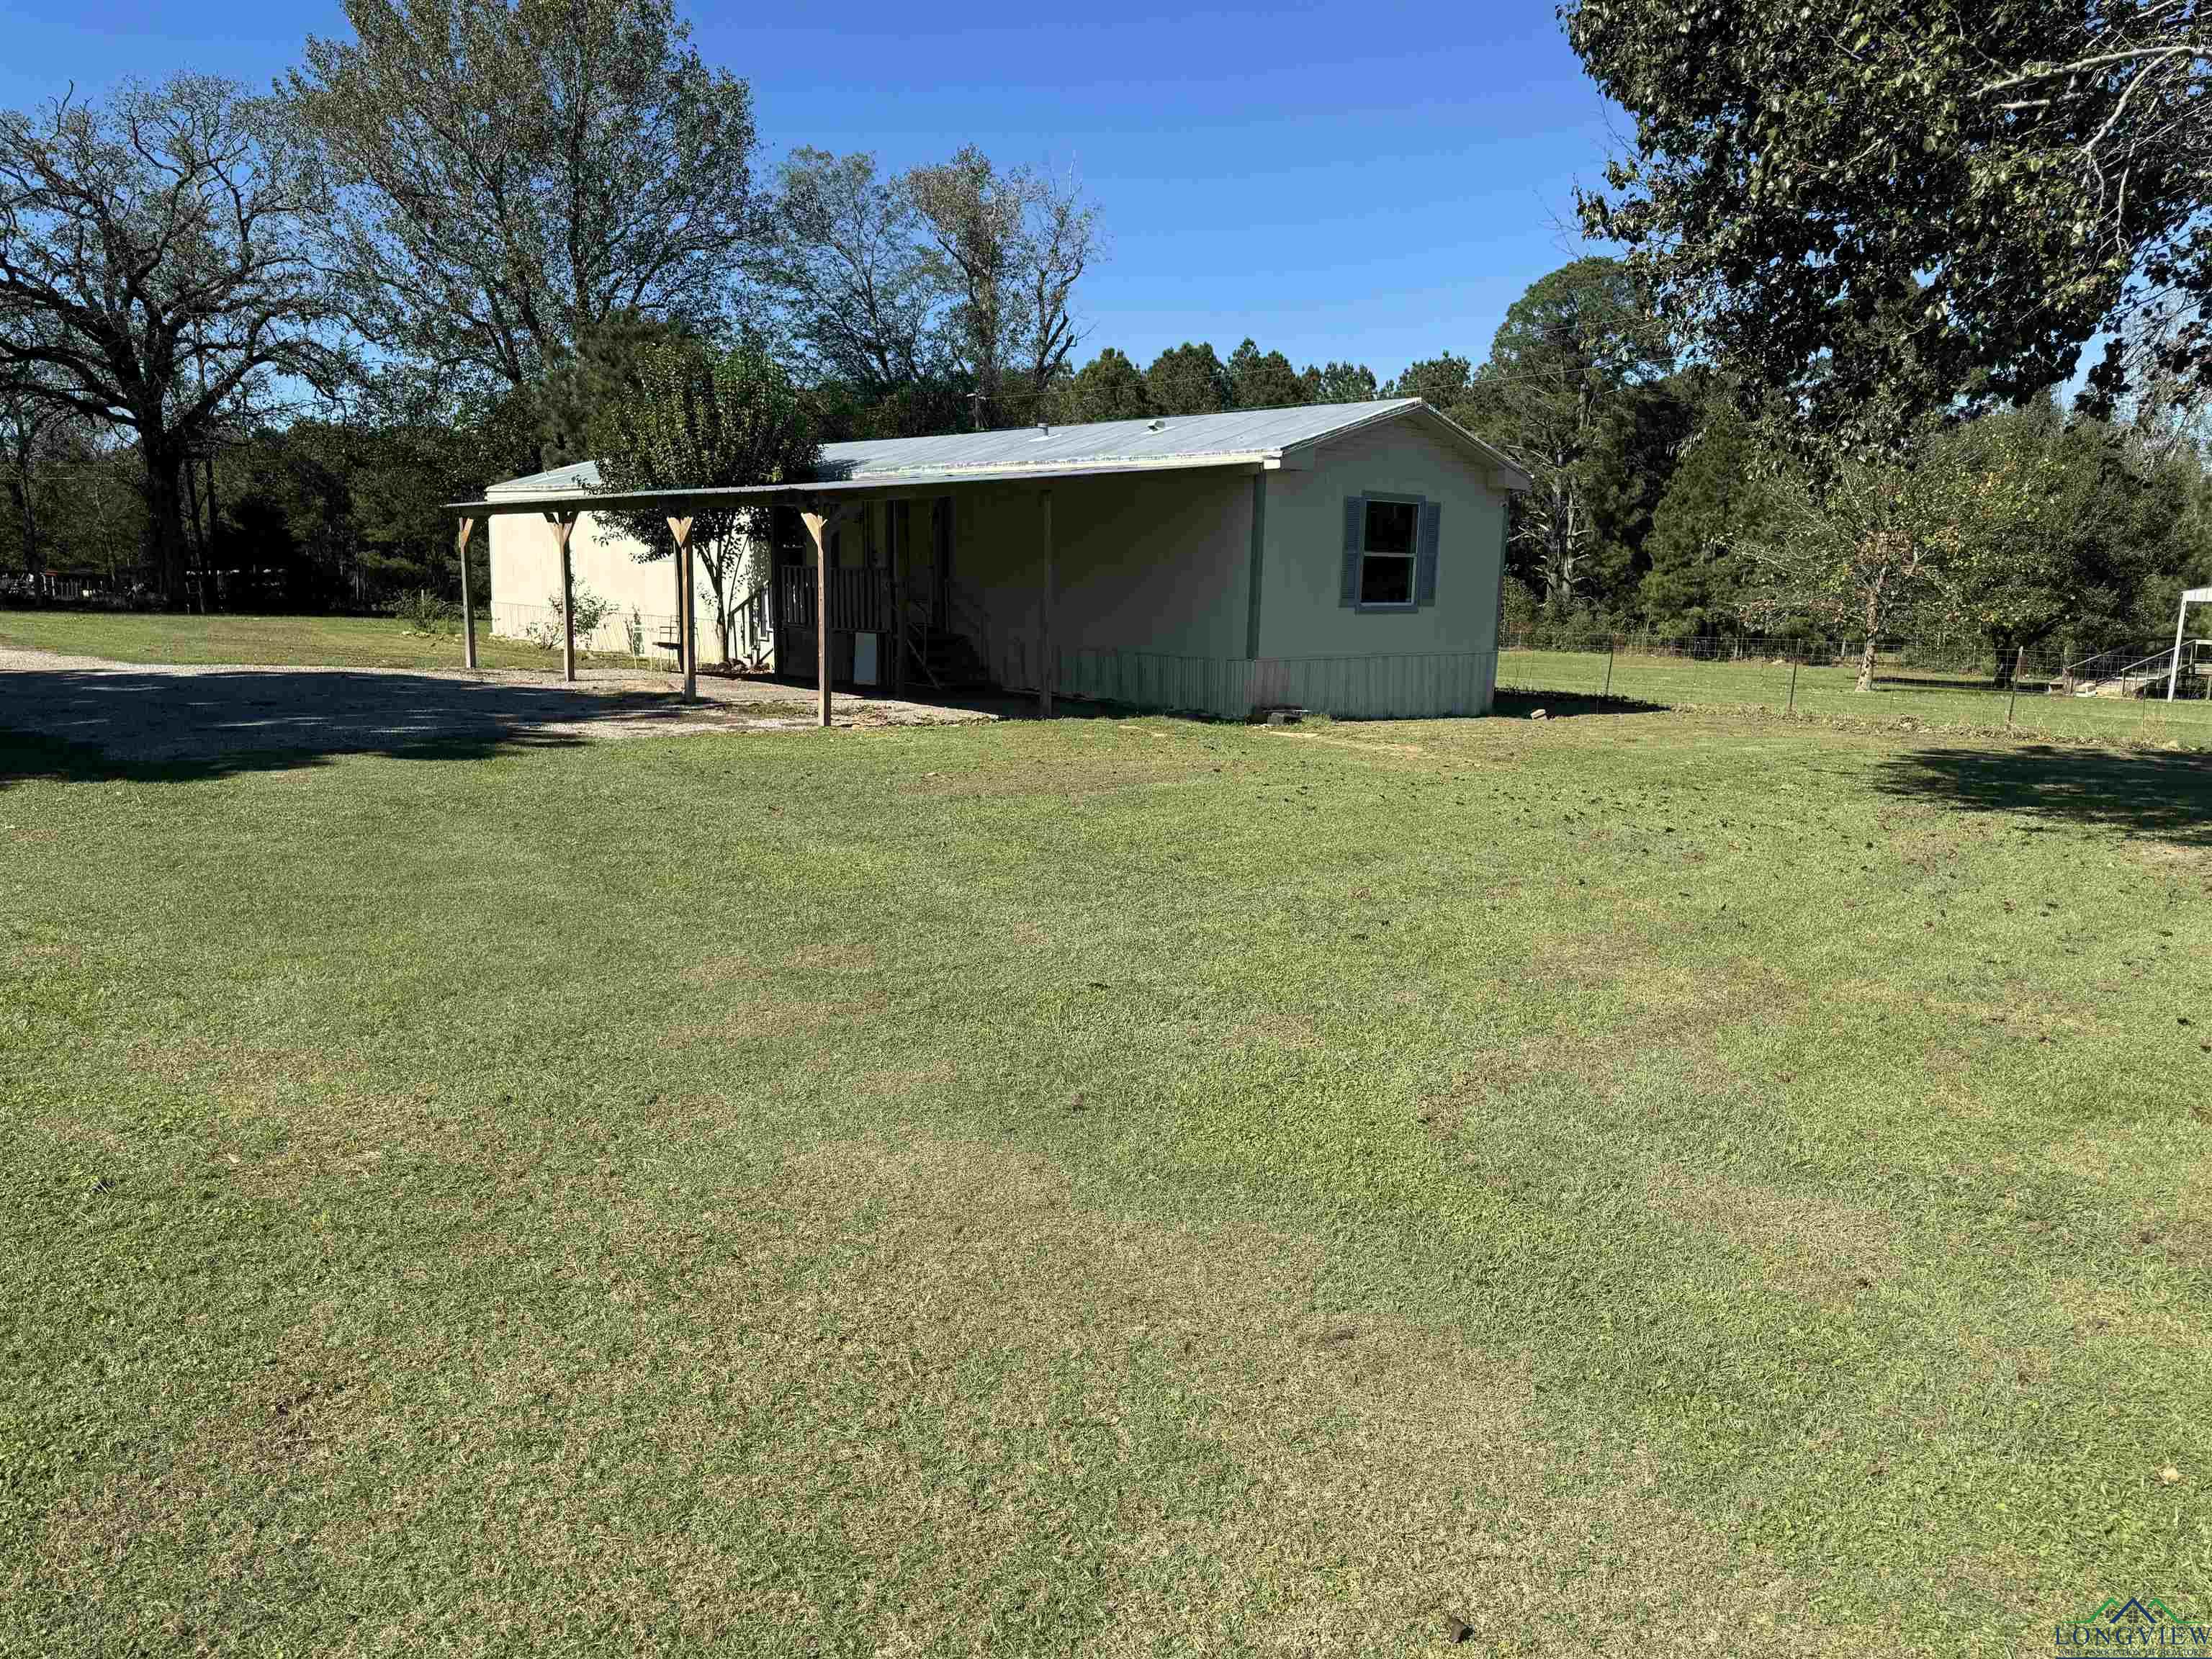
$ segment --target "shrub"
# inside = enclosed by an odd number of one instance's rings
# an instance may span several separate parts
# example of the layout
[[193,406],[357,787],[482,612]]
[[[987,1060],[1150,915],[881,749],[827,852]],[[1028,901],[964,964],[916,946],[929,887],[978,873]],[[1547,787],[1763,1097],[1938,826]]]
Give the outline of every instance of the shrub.
[[460,618],[458,605],[421,588],[392,601],[387,607],[388,612],[399,621],[408,633],[423,635],[450,635],[457,630]]
[[[616,609],[612,603],[594,594],[583,583],[574,583],[574,630],[579,639],[588,639]],[[548,597],[546,618],[527,629],[527,637],[542,648],[551,650],[565,643],[561,594],[556,592]]]

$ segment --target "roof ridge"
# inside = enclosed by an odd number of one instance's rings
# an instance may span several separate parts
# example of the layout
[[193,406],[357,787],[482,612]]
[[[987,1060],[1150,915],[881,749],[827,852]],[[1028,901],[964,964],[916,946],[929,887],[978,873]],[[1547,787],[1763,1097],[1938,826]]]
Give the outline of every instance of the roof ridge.
[[[1407,398],[1127,419],[899,438],[855,439],[823,446],[823,475],[808,482],[854,488],[939,477],[956,483],[964,477],[1033,477],[1060,473],[1274,463],[1344,436],[1417,413],[1512,477],[1522,471],[1501,452],[1416,398]],[[588,493],[600,480],[599,465],[588,460],[512,479],[488,487],[487,496]]]

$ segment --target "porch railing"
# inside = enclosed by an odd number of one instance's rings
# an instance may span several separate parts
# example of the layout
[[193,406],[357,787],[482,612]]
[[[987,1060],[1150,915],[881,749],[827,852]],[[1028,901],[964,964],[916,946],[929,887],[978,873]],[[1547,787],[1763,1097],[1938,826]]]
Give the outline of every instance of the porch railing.
[[[889,625],[884,574],[876,568],[830,570],[828,626],[832,632],[884,632]],[[806,566],[787,566],[777,573],[775,587],[776,630],[811,635],[816,623],[816,572]]]

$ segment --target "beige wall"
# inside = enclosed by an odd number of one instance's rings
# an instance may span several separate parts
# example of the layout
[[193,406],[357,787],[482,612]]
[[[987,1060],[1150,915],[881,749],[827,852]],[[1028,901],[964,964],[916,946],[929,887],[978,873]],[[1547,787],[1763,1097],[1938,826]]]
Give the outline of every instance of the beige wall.
[[[1244,655],[1250,538],[1251,480],[1246,474],[1208,471],[1057,481],[1052,485],[1056,594],[1053,631],[1066,677],[1073,657],[1119,648],[1172,657],[1223,659]],[[988,623],[987,657],[1007,684],[1032,687],[1036,682],[1042,563],[1037,489],[990,488],[956,493],[952,576],[957,587],[983,607]]]
[[[674,663],[673,653],[654,651],[654,642],[672,627],[679,613],[675,564],[668,557],[641,563],[635,556],[641,545],[634,538],[604,529],[592,514],[580,515],[570,541],[572,574],[578,584],[617,607],[590,639],[579,638],[580,649],[619,651],[626,649],[626,623],[633,609],[638,613],[647,654]],[[489,519],[491,630],[495,635],[520,638],[548,615],[561,584],[554,528],[538,514],[494,514]],[[721,661],[712,589],[695,562],[696,621],[700,662]]]
[[[1507,497],[1490,486],[1485,469],[1461,448],[1401,418],[1321,447],[1310,469],[1268,474],[1259,656],[1266,659],[1345,656],[1488,653],[1495,651]],[[1354,611],[1340,605],[1345,497],[1376,493],[1420,496],[1441,505],[1435,605],[1411,612]]]

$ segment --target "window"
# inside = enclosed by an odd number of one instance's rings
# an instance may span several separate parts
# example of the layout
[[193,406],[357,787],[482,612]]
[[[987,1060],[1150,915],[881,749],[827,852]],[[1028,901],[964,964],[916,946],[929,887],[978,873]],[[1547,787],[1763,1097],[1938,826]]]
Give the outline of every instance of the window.
[[1341,605],[1347,610],[1415,613],[1437,605],[1441,503],[1409,494],[1345,496]]
[[1362,551],[1358,603],[1362,605],[1413,605],[1415,597],[1415,562],[1419,504],[1413,501],[1369,498],[1364,503]]

